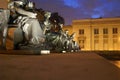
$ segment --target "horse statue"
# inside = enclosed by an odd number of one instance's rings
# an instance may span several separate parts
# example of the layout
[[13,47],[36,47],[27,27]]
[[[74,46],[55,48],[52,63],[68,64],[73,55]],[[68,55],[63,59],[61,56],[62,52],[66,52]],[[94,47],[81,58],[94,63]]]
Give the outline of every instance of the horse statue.
[[10,12],[9,10],[0,9],[0,33],[1,45],[2,49],[6,49],[6,41],[8,30],[8,24]]

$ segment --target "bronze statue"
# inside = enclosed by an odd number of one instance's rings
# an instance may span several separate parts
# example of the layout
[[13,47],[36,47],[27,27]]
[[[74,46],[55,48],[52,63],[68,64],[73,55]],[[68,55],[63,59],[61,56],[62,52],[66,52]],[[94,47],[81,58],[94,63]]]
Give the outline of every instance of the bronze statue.
[[51,50],[57,52],[68,51],[70,52],[75,51],[79,51],[79,45],[74,41],[73,40],[75,33],[74,33],[70,35],[69,36],[68,31],[65,31],[61,28],[63,28],[65,22],[63,17],[60,16],[57,12],[53,13],[49,12],[51,11],[46,11],[42,9],[36,9],[35,7],[35,3],[31,2],[27,0],[12,0],[14,1],[10,1],[8,5],[8,9],[10,10],[10,16],[9,24],[16,24],[16,30],[14,32],[14,49],[36,49],[40,50],[45,49]]

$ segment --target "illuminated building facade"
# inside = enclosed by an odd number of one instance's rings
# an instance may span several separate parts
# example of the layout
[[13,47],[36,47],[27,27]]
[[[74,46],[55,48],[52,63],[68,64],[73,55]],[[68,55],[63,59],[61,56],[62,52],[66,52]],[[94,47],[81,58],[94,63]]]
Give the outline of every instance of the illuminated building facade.
[[[75,41],[76,41],[80,44],[81,48],[81,50],[120,50],[120,18],[100,18],[98,19],[87,19],[77,20],[73,20],[72,26],[71,30],[72,28],[72,32],[76,32],[76,34]],[[66,27],[64,28],[68,28],[70,27]]]

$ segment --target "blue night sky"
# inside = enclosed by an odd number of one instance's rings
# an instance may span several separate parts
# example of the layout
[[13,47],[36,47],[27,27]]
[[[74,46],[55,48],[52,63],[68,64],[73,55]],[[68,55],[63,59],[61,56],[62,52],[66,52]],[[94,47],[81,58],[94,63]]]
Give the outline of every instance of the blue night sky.
[[80,19],[89,18],[95,18],[104,17],[102,18],[107,17],[117,17],[119,16],[120,18],[120,0],[29,0],[35,2],[37,8],[43,8],[41,9],[53,12],[58,12],[63,18],[64,16],[65,22],[65,24],[68,25],[72,23],[72,20]]

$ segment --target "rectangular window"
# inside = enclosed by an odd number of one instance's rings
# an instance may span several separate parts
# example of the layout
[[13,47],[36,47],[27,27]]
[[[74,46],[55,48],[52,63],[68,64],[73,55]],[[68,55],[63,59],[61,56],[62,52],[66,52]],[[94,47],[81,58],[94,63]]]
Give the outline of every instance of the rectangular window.
[[117,39],[113,39],[113,50],[118,50],[118,40]]
[[84,29],[80,29],[79,32],[80,35],[83,35],[84,33]]
[[94,34],[99,34],[99,29],[94,29]]
[[108,39],[103,39],[103,50],[108,50],[108,45],[109,47],[108,43]]
[[97,39],[95,40],[94,41],[94,50],[99,50],[99,40]]
[[118,29],[117,28],[113,28],[113,34],[117,34],[118,33]]
[[84,48],[85,46],[84,45],[85,41],[83,40],[79,40],[80,48]]
[[106,28],[103,29],[103,34],[108,34],[108,29]]

